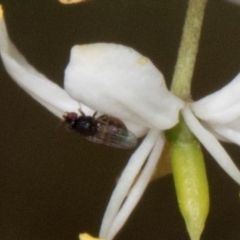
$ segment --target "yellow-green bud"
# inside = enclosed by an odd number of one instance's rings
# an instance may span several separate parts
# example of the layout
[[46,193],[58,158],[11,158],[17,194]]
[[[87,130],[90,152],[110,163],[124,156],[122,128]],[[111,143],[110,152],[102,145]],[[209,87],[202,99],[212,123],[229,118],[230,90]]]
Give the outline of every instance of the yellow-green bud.
[[170,150],[173,174],[177,195],[180,210],[184,218],[191,240],[199,240],[204,227],[209,210],[209,194],[208,185],[204,160],[200,145],[197,139],[196,139],[182,119],[181,119],[180,123],[166,133],[167,138],[170,144]]

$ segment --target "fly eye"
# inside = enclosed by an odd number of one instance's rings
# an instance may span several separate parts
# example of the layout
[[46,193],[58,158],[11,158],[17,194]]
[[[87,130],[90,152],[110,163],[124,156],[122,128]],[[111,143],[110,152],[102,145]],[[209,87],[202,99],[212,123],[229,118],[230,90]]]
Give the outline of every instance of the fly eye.
[[65,123],[67,127],[71,127],[75,124],[75,120],[74,120],[70,118],[65,118]]
[[70,112],[63,116],[66,127],[70,128],[73,127],[76,122],[78,118],[78,115],[76,113],[72,112]]

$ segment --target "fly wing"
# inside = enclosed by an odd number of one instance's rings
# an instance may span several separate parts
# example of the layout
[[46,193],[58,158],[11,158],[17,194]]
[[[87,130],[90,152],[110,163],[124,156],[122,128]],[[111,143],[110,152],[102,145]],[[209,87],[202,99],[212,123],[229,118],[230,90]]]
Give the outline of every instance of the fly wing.
[[137,138],[134,136],[135,135],[126,129],[118,128],[116,126],[112,125],[107,125],[105,126],[101,126],[100,130],[93,136],[86,137],[88,140],[93,142],[98,143],[117,148],[128,149],[135,147],[137,143]]

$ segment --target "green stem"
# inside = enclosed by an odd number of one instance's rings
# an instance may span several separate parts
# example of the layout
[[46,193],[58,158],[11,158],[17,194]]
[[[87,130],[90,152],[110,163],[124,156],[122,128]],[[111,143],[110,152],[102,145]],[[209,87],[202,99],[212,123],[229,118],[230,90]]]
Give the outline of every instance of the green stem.
[[179,50],[178,57],[176,65],[172,83],[171,90],[174,94],[183,99],[189,99],[191,96],[191,82],[198,49],[199,42],[201,29],[203,20],[204,12],[207,0],[189,0],[189,3],[185,23],[184,25],[182,38]]
[[[180,122],[172,129],[166,132],[166,136],[170,144],[171,159],[173,174],[180,210],[184,218],[191,240],[199,240],[205,224],[209,209],[209,196],[208,185],[204,160],[200,145],[196,138],[193,135],[188,127],[185,123],[182,117],[180,117]],[[177,96],[185,100],[191,99],[191,83],[197,54],[205,7],[208,0],[189,0],[189,3],[180,46],[172,84],[171,91]]]

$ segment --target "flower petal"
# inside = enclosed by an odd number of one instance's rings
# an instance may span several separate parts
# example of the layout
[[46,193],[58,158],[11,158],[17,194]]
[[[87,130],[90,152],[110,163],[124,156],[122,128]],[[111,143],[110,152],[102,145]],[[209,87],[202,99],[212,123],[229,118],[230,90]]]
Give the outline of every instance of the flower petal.
[[205,124],[208,128],[218,139],[223,141],[230,142],[234,143],[240,146],[240,118],[239,118],[234,121],[225,125],[209,125]]
[[200,100],[193,103],[190,106],[196,116],[210,124],[218,125],[219,124],[225,124],[231,122],[240,117],[240,74],[238,74],[231,82],[221,89],[212,94],[209,95]]
[[201,119],[204,126],[216,136],[219,140],[223,141],[232,142],[240,145],[240,74],[238,74],[231,82],[220,90],[196,102],[190,104],[190,106],[195,115]]
[[[149,128],[156,128],[161,130],[170,128],[178,122],[178,112],[184,105],[183,101],[176,97],[167,90],[162,74],[152,63],[149,59],[143,56],[131,48],[122,45],[102,43],[78,45],[72,48],[71,53],[70,61],[65,71],[65,75],[64,86],[67,92],[76,100],[85,104],[91,108],[119,118],[126,123],[129,122]],[[130,128],[131,131],[135,132]]]
[[148,158],[147,162],[142,171],[136,182],[130,191],[130,192],[127,197],[118,213],[112,223],[109,232],[107,236],[107,239],[112,240],[119,231],[125,223],[133,210],[139,201],[150,180],[153,173],[160,157],[163,148],[164,142],[164,137],[161,133],[156,141],[156,142]]
[[62,118],[62,117],[65,112],[78,111],[79,103],[73,99],[61,88],[59,86],[48,79],[29,64],[22,54],[16,48],[9,38],[3,16],[0,16],[0,50],[3,63],[7,71],[14,81],[27,92],[36,100],[58,117]]
[[117,185],[114,190],[104,215],[99,236],[104,238],[108,235],[111,225],[119,210],[124,200],[128,194],[131,187],[142,167],[146,161],[149,154],[154,146],[156,141],[159,136],[159,132],[156,130],[150,130],[139,147],[134,153],[131,157],[127,165],[122,173]]
[[240,172],[228,154],[218,141],[215,136],[212,135],[209,131],[204,128],[193,114],[187,105],[182,111],[183,116],[186,123],[195,136],[197,137],[202,144],[223,169],[226,172],[239,184],[240,184]]

